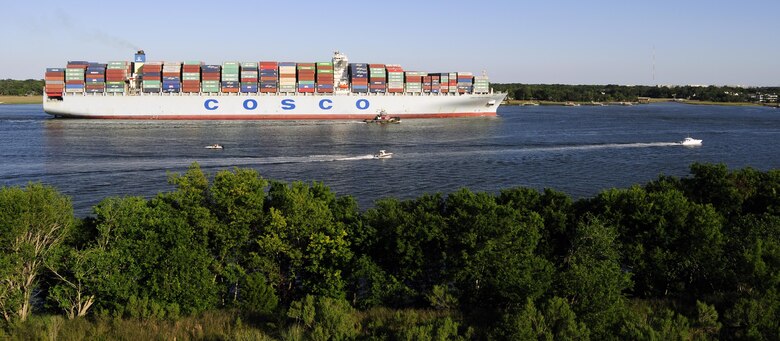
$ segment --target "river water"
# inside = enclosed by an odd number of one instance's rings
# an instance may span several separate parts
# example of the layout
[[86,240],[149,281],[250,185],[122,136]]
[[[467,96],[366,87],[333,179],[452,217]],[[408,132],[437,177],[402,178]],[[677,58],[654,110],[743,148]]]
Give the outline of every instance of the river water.
[[[89,215],[91,207],[107,196],[143,195],[147,197],[173,188],[166,181],[168,172],[183,172],[195,161],[212,177],[216,171],[236,167],[256,169],[264,178],[286,181],[322,181],[339,195],[354,195],[362,209],[371,207],[374,200],[385,197],[412,198],[431,192],[449,193],[462,187],[492,192],[511,187],[553,188],[577,198],[590,196],[609,188],[642,184],[663,175],[686,176],[693,162],[724,163],[732,168],[753,167],[762,170],[780,168],[780,109],[754,107],[700,106],[669,103],[632,106],[578,107],[499,107],[499,117],[481,118],[404,120],[401,124],[380,126],[354,121],[131,121],[54,119],[43,113],[41,105],[1,105],[0,115],[0,186],[13,186],[38,181],[54,186],[72,198],[77,216]],[[691,148],[674,143],[689,135],[704,140],[703,146]],[[372,155],[382,148],[395,154],[391,159],[373,159]],[[222,143],[224,150],[204,149],[205,145]]]

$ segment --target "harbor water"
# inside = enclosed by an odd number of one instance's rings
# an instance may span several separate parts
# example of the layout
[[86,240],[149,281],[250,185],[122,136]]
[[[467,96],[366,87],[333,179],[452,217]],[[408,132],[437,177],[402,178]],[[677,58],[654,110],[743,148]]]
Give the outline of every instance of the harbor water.
[[[49,184],[71,197],[78,216],[90,215],[92,207],[105,197],[138,195],[148,197],[174,188],[166,182],[169,173],[182,173],[195,161],[211,176],[218,171],[236,167],[256,169],[263,178],[285,181],[321,181],[339,195],[355,196],[362,210],[372,206],[375,200],[387,197],[407,199],[434,192],[448,193],[463,187],[494,193],[510,187],[552,188],[578,198],[594,195],[605,189],[643,184],[662,175],[687,176],[692,162],[723,163],[734,169],[748,166],[761,170],[780,169],[780,109],[758,107],[706,106],[667,103],[630,106],[532,107],[500,106],[497,117],[481,118],[404,120],[401,124],[376,125],[355,121],[134,121],[55,119],[43,113],[41,105],[1,105],[0,115],[0,186],[22,186],[31,181]],[[676,143],[688,135],[704,141],[701,147],[683,147]],[[372,158],[381,148],[395,154],[389,159]],[[220,150],[203,148],[216,142],[225,148]]]

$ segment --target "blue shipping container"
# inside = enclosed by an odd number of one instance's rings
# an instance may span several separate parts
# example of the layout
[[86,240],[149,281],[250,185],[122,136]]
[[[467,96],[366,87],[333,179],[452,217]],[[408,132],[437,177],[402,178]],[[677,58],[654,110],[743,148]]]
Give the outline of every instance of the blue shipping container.
[[258,86],[256,85],[241,85],[240,91],[246,93],[254,93],[258,91]]

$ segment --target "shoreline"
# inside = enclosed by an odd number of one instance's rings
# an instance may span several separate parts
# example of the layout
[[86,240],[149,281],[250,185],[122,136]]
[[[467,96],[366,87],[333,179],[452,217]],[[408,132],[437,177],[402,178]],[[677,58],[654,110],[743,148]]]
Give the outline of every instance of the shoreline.
[[0,95],[0,105],[26,104],[42,104],[42,96],[10,96]]
[[544,101],[514,100],[507,100],[502,104],[506,105],[529,106],[616,106],[626,106],[646,104],[657,103],[676,103],[692,105],[736,106],[752,106],[777,108],[779,104],[756,103],[748,102],[717,102],[707,101],[685,100],[677,100],[669,98],[661,98],[638,101],[608,102],[576,102],[572,101],[568,102]]

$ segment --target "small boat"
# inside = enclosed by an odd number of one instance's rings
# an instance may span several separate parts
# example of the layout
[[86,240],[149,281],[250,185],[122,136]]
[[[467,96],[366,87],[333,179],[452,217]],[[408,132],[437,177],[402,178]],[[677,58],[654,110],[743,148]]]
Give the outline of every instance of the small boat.
[[698,146],[702,145],[702,141],[704,140],[699,139],[695,139],[691,137],[686,137],[684,140],[679,142],[680,145],[687,146]]
[[393,153],[386,152],[385,150],[381,150],[376,154],[374,154],[374,158],[381,159],[387,158],[391,158],[393,154]]
[[211,145],[206,146],[203,148],[210,149],[223,149],[223,146],[219,144],[213,144]]
[[392,123],[396,124],[401,122],[401,118],[396,116],[392,116],[392,117],[386,114],[383,110],[372,119],[367,119],[363,121],[366,123],[372,123],[383,124]]

